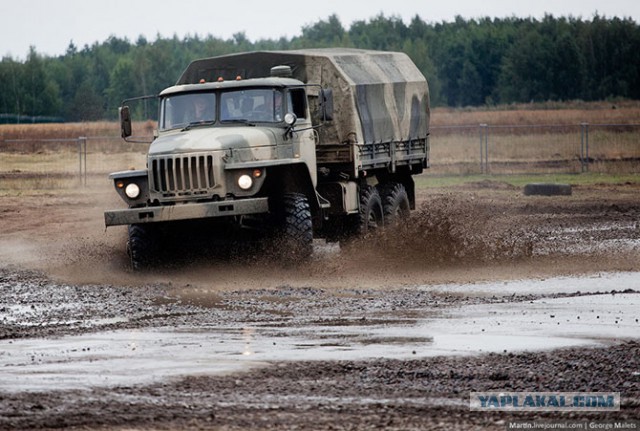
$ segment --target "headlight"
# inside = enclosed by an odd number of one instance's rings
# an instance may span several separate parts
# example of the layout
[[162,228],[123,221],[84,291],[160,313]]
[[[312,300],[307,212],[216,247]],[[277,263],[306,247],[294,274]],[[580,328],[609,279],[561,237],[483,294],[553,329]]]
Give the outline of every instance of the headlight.
[[238,179],[238,186],[243,190],[247,190],[251,188],[253,184],[253,180],[252,180],[251,176],[244,174],[245,175],[241,175]]
[[137,199],[140,195],[140,189],[137,184],[133,183],[131,183],[126,186],[125,191],[126,196],[131,199]]

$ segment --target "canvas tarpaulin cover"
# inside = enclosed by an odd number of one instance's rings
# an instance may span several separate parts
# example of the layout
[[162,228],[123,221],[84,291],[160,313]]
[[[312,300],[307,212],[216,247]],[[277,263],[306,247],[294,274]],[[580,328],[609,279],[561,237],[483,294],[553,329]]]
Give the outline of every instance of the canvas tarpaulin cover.
[[[426,139],[429,127],[429,93],[427,81],[405,53],[336,48],[284,51],[260,51],[228,55],[197,60],[190,64],[176,84],[193,84],[201,81],[214,82],[220,78],[233,81],[238,75],[243,79],[268,77],[272,67],[282,65],[291,67],[293,77],[307,84],[317,84],[324,88],[331,88],[333,92],[334,120],[321,129],[322,143],[384,143]],[[309,87],[309,95],[317,95],[319,88]]]

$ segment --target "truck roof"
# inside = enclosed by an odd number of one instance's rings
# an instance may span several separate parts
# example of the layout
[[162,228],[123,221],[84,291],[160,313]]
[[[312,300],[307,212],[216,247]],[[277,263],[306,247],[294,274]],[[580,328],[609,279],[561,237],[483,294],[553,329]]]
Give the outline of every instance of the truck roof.
[[281,87],[301,85],[302,83],[297,80],[289,78],[262,78],[221,81],[183,84],[175,85],[164,90],[158,95],[163,96],[176,93],[207,91],[231,88],[260,87]]
[[[192,61],[178,80],[177,85],[194,84],[202,81],[216,81],[220,76],[225,80],[234,80],[238,75],[245,79],[268,77],[272,67],[282,65],[291,66],[293,78],[308,84],[316,84],[334,91],[334,121],[320,130],[325,136],[324,142],[337,142],[380,143],[424,139],[428,134],[430,113],[428,84],[424,76],[407,55],[403,53],[342,48],[327,48],[285,51],[259,51],[225,55]],[[310,86],[309,91],[313,94],[314,89]]]

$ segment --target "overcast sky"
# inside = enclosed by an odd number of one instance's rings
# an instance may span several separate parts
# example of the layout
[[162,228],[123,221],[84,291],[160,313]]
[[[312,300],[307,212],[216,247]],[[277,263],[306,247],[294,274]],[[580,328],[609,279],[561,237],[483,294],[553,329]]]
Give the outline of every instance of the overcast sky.
[[141,34],[152,42],[158,34],[165,37],[195,35],[205,36],[209,34],[225,39],[231,38],[234,33],[244,32],[251,41],[300,35],[302,27],[314,23],[335,13],[346,29],[353,21],[367,20],[381,13],[388,17],[393,16],[400,17],[407,25],[416,14],[427,22],[452,21],[457,14],[465,18],[493,17],[530,17],[541,18],[546,12],[556,16],[570,16],[591,19],[596,13],[608,17],[629,17],[640,23],[640,0],[537,0],[533,1],[493,0],[350,0],[297,1],[293,0],[246,0],[242,1],[208,0],[99,0],[0,0],[0,57],[7,56],[23,60],[32,45],[40,53],[53,56],[63,54],[71,41],[79,48],[106,40],[111,34],[135,42]]

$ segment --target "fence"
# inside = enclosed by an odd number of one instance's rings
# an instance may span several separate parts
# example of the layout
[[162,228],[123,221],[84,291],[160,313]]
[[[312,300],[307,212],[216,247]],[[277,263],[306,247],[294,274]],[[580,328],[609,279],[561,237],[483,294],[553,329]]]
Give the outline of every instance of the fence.
[[574,125],[495,125],[481,124],[470,126],[439,126],[431,128],[431,149],[432,171],[444,174],[537,174],[599,172],[604,173],[613,172],[640,173],[640,124],[594,124],[582,123]]
[[98,136],[58,139],[12,139],[0,140],[0,189],[41,189],[70,187],[80,185],[86,186],[98,182],[106,181],[109,173],[114,171],[145,167],[148,145],[128,143],[117,137]]
[[[640,173],[640,124],[582,124],[572,125],[495,125],[481,124],[470,126],[432,126],[431,131],[430,172],[438,175],[572,173],[590,172]],[[134,168],[143,168],[146,164],[147,144],[128,143],[116,136],[97,136],[62,139],[12,139],[0,140],[0,189],[40,189],[69,187],[106,181],[109,172]]]

